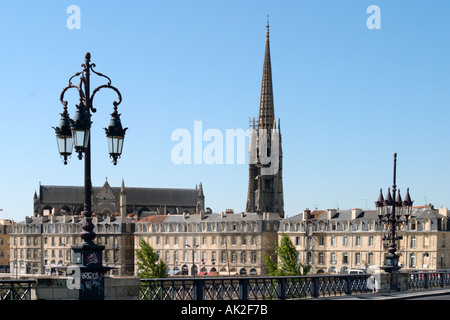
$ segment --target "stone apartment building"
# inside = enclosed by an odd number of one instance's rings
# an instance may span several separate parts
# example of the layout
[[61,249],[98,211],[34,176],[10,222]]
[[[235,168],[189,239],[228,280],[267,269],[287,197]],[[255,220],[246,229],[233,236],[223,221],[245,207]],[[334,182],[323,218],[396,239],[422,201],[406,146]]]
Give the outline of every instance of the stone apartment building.
[[[15,223],[11,226],[11,250],[10,269],[12,274],[65,274],[67,267],[73,264],[72,258],[73,252],[70,245],[81,244],[80,234],[83,218],[79,216],[65,215],[60,216],[50,215],[38,217],[27,217],[23,222]],[[131,275],[134,271],[133,237],[134,227],[134,220],[118,216],[113,215],[105,217],[100,216],[93,219],[97,236],[95,242],[106,247],[103,253],[103,265],[115,268],[110,271],[110,275]]]
[[[279,238],[283,232],[290,237],[297,249],[300,261],[309,263],[313,266],[312,273],[345,273],[351,269],[368,269],[384,265],[384,258],[386,253],[376,211],[372,210],[353,209],[349,210],[336,210],[318,210],[314,211],[306,210],[299,214],[283,220],[280,225]],[[399,261],[404,270],[427,270],[444,269],[450,267],[450,231],[448,223],[448,212],[447,208],[434,209],[432,205],[420,207],[414,207],[409,221],[398,234],[403,238],[399,241],[397,254],[401,257]]]
[[206,214],[202,212],[201,214],[167,215],[151,216],[136,222],[135,241],[135,248],[139,249],[140,240],[143,239],[151,245],[168,265],[168,274],[185,275],[263,275],[267,273],[264,260],[264,254],[273,254],[279,226],[279,218],[277,214],[237,213],[213,213]]
[[5,273],[9,272],[10,268],[10,237],[9,235],[11,227],[12,221],[10,220],[4,219],[0,219],[0,273]]

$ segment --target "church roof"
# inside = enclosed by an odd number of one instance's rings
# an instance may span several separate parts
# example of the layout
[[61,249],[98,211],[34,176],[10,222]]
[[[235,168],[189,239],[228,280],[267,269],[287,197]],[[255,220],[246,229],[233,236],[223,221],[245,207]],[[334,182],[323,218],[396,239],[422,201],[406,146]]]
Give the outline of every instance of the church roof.
[[[152,206],[150,205],[166,205],[179,206],[190,205],[188,206],[196,205],[197,201],[198,189],[164,188],[148,188],[126,187],[127,204]],[[41,203],[48,204],[59,204],[63,203],[68,205],[84,203],[84,187],[80,186],[67,186],[41,185],[39,195]],[[103,187],[93,187],[93,197],[98,199],[99,195],[103,199],[119,199],[121,187],[110,187],[107,181]]]

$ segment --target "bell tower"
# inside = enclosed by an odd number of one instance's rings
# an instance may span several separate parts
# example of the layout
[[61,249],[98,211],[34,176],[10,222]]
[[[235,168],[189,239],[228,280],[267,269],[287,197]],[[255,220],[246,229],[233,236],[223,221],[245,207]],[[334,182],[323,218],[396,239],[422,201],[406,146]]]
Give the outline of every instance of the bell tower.
[[247,202],[246,209],[247,212],[268,213],[277,213],[282,219],[284,216],[284,206],[282,176],[282,152],[281,141],[280,122],[278,119],[278,127],[275,119],[273,93],[271,62],[269,34],[269,21],[267,23],[265,51],[263,69],[260,101],[259,116],[257,124],[253,121],[249,150],[249,181]]

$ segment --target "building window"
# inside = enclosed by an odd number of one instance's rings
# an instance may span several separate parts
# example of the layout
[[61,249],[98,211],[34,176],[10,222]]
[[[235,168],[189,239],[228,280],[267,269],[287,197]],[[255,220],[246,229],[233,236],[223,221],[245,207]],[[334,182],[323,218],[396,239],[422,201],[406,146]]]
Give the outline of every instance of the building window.
[[331,252],[330,261],[331,264],[335,264],[336,262],[336,254],[335,252]]
[[345,252],[343,254],[343,259],[342,263],[344,264],[348,264],[349,263],[348,258],[348,254],[349,253]]
[[431,230],[431,223],[429,219],[425,219],[423,223],[423,229],[426,230]]
[[358,251],[355,255],[355,263],[356,265],[360,265],[361,261],[361,255]]
[[417,226],[416,221],[417,220],[412,219],[414,220],[411,220],[410,226],[410,230],[415,231]]
[[225,257],[227,256],[226,251],[222,251],[221,254],[221,261],[222,263],[226,262],[227,258]]
[[357,246],[361,246],[361,237],[360,236],[356,236],[355,241],[355,245]]
[[331,246],[336,246],[336,238],[337,237],[333,236],[331,238]]
[[319,252],[318,263],[320,264],[324,264],[324,252]]
[[369,236],[369,246],[372,247],[374,246],[374,236]]
[[252,251],[251,256],[251,263],[253,263],[253,264],[257,262],[257,255],[256,251]]
[[295,242],[297,246],[301,245],[300,240],[302,238],[299,237],[294,238],[296,239]]
[[416,264],[416,258],[414,253],[413,253],[411,254],[410,255],[410,267],[414,268]]
[[348,223],[347,221],[343,223],[343,229],[344,231],[348,231],[349,229],[349,221]]
[[319,246],[324,246],[324,236],[319,236]]
[[410,246],[411,248],[415,248],[416,246],[416,236],[411,236],[410,242]]
[[319,225],[319,229],[320,231],[324,231],[325,230],[325,226],[324,222],[320,222]]
[[348,246],[348,236],[346,235],[344,236],[343,237],[343,246],[346,247]]

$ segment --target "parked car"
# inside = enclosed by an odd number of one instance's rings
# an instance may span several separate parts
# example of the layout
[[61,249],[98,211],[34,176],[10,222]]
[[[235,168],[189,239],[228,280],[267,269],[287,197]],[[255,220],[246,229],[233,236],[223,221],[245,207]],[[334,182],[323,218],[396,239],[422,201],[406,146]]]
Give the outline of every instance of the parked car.
[[364,270],[358,269],[350,269],[349,271],[348,269],[348,274],[352,274],[350,275],[357,274],[366,274],[368,273]]

